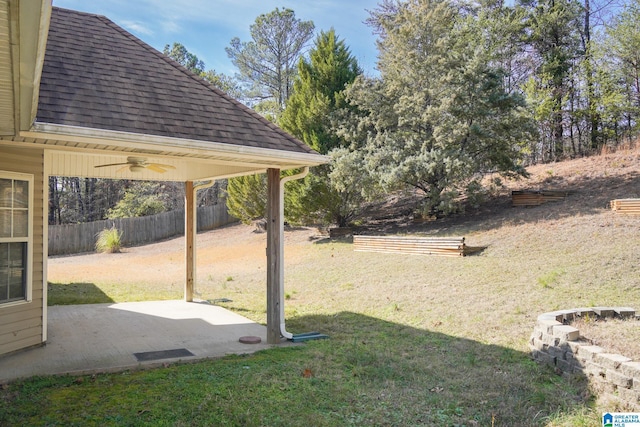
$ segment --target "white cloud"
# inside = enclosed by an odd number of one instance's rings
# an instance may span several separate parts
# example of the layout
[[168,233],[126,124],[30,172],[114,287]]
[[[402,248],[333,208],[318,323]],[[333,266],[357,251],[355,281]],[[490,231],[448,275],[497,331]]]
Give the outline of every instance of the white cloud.
[[119,23],[120,25],[129,31],[138,35],[143,35],[152,36],[154,35],[154,31],[146,26],[143,22],[127,20],[121,20]]
[[169,21],[165,21],[161,22],[161,27],[163,32],[169,34],[175,34],[179,33],[183,30],[181,25],[177,22],[173,20]]

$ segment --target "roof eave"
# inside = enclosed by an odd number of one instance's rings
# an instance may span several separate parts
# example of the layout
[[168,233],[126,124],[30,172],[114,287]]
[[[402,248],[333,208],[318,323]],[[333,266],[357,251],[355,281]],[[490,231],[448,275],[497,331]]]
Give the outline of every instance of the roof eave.
[[273,166],[284,165],[288,168],[292,167],[315,166],[329,162],[329,157],[318,153],[304,153],[291,151],[270,149],[209,141],[204,141],[124,132],[47,123],[35,122],[30,131],[21,131],[20,136],[27,138],[64,141],[82,143],[91,146],[103,146],[124,147],[134,150],[156,150],[160,152],[170,151],[177,154],[182,153],[192,156],[216,156],[240,159]]

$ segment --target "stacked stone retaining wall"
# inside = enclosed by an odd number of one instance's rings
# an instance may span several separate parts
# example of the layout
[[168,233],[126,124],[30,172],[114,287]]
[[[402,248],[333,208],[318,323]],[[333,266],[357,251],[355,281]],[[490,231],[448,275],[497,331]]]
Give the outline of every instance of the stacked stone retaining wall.
[[634,309],[623,307],[593,307],[558,311],[541,314],[538,319],[529,343],[533,358],[537,361],[555,367],[556,371],[565,375],[582,375],[587,377],[591,389],[597,394],[599,399],[616,404],[617,409],[640,412],[640,361],[635,361],[620,354],[612,353],[601,347],[592,344],[581,336],[578,329],[569,325],[573,320],[581,318],[601,319],[614,317],[640,319]]

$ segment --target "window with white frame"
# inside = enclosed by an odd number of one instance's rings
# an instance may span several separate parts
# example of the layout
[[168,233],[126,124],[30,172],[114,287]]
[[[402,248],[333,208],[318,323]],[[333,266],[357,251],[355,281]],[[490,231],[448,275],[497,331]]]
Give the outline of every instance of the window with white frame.
[[32,239],[32,222],[33,176],[23,174],[0,172],[0,304],[21,301],[30,300],[31,289],[29,280]]

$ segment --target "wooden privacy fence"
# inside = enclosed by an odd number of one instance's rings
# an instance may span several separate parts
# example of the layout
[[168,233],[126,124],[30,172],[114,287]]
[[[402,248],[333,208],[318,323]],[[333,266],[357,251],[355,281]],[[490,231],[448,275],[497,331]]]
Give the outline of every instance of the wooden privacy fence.
[[[178,235],[184,234],[184,211],[180,210],[142,217],[105,220],[87,223],[56,225],[50,225],[48,231],[48,247],[49,255],[60,255],[94,251],[97,234],[103,230],[114,227],[122,233],[121,242],[123,246],[133,246],[157,241]],[[216,205],[198,208],[197,220],[197,230],[200,231],[212,229],[238,221],[230,215],[224,203],[220,203]]]
[[611,209],[618,213],[629,214],[640,215],[640,199],[634,198],[635,199],[628,198],[630,199],[617,199],[610,202]]
[[563,200],[570,194],[574,193],[574,191],[568,190],[515,190],[511,192],[512,206],[538,206],[548,202],[551,202]]
[[353,235],[354,251],[371,252],[392,253],[415,254],[447,256],[465,256],[475,252],[481,251],[485,247],[472,247],[466,246],[464,237],[431,237],[409,236],[383,236]]

